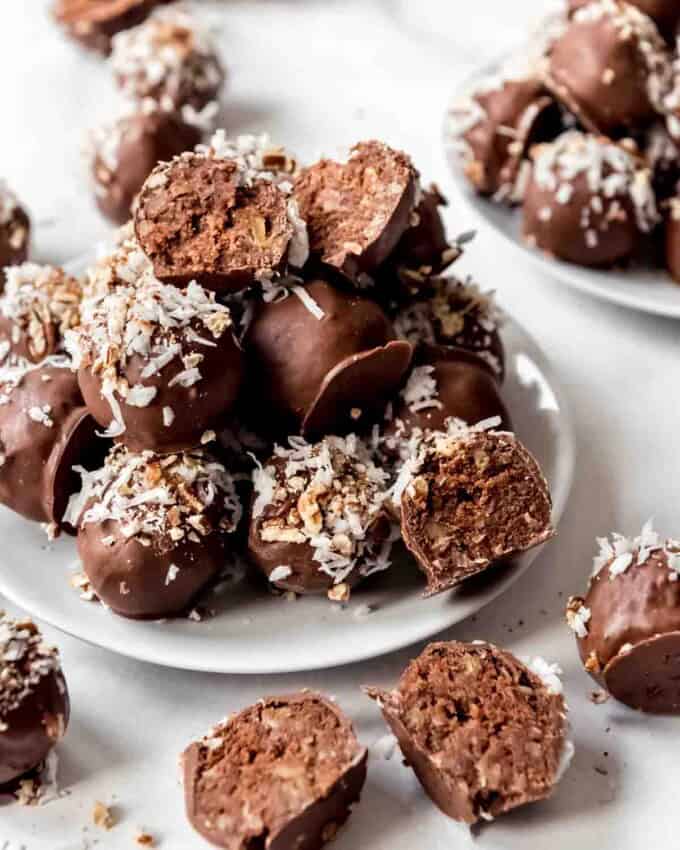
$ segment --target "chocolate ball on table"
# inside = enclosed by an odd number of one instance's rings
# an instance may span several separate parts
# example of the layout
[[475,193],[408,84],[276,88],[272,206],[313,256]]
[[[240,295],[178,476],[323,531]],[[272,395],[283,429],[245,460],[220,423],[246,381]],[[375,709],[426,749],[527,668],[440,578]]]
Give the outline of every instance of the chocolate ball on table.
[[249,399],[250,414],[266,427],[268,422],[280,432],[291,434],[301,430],[307,436],[350,431],[371,420],[400,384],[410,364],[413,349],[409,342],[396,340],[392,326],[379,305],[358,295],[341,292],[323,280],[315,280],[303,287],[296,287],[282,300],[263,303],[257,307],[244,341],[251,377]]
[[[680,19],[680,8],[675,0],[626,0],[629,4],[635,7],[654,21],[662,33],[672,42],[675,37]],[[571,13],[575,12],[588,4],[593,0],[569,0],[569,9]]]
[[64,334],[79,324],[82,287],[77,279],[65,273],[63,269],[47,265],[43,266],[32,263],[7,268],[5,292],[0,298],[0,348],[35,363],[64,350]]
[[598,540],[599,552],[594,561],[593,574],[585,597],[571,597],[567,609],[567,621],[575,634],[581,659],[588,673],[615,698],[629,706],[646,712],[680,714],[680,541],[663,539],[653,530],[651,522],[646,524],[639,536],[631,539],[618,534]]
[[0,180],[0,291],[4,285],[4,279],[3,268],[23,263],[27,258],[28,254],[30,231],[30,223],[28,215],[14,194],[8,187],[4,181]]
[[156,456],[151,452],[134,453],[119,445],[113,449],[100,469],[83,475],[82,490],[71,499],[67,513],[68,521],[78,529],[78,549],[84,570],[97,596],[116,613],[129,618],[153,619],[176,615],[187,611],[204,588],[218,576],[231,552],[230,539],[238,524],[242,510],[231,475],[212,456],[201,450]]
[[401,527],[404,543],[416,559],[427,580],[426,596],[430,596],[452,588],[501,560],[507,560],[541,544],[553,536],[550,490],[537,461],[512,433],[484,430],[486,424],[469,427],[451,419],[446,432],[433,432],[424,438],[402,469],[392,496],[394,503],[401,508]]
[[38,768],[65,734],[69,719],[69,697],[57,649],[46,644],[37,626],[29,618],[14,620],[0,611],[0,789],[11,790],[14,783],[31,770]]
[[615,0],[595,0],[575,12],[564,32],[553,44],[548,55],[545,83],[552,92],[578,119],[583,126],[591,132],[614,136],[624,134],[650,124],[658,112],[663,112],[663,99],[672,81],[671,54],[653,21],[633,5]]
[[314,692],[303,691],[296,694],[266,698],[217,725],[202,739],[189,745],[182,757],[187,816],[193,828],[213,844],[226,850],[245,850],[257,847],[275,850],[318,850],[334,838],[339,828],[349,817],[352,805],[358,801],[366,778],[367,751],[358,742],[352,724],[335,703]]
[[272,457],[253,472],[254,500],[251,507],[248,552],[249,560],[261,570],[275,587],[302,594],[326,592],[333,601],[346,601],[350,588],[371,574],[388,568],[394,533],[385,510],[390,477],[373,462],[369,449],[357,436],[351,435],[345,438],[330,436],[310,445],[299,438],[290,438],[290,448],[277,447]]
[[114,437],[134,451],[150,450],[168,452],[204,444],[214,437],[214,432],[235,402],[242,380],[242,355],[233,335],[229,309],[215,302],[214,296],[194,282],[184,289],[160,283],[150,274],[145,274],[132,286],[120,286],[87,307],[81,326],[69,335],[67,343],[78,372],[78,382],[87,406],[108,437]]
[[95,435],[96,425],[85,406],[68,358],[60,357],[38,367],[11,357],[0,369],[0,502],[28,519],[47,524],[49,534],[54,533],[60,527],[70,495],[77,490],[78,482],[72,468],[76,464],[87,466],[98,462],[107,444]]
[[467,824],[493,820],[517,807],[551,797],[575,751],[568,737],[567,710],[558,666],[537,657],[522,661],[503,649],[482,641],[467,642],[434,642],[406,667],[394,691],[366,687],[365,692],[378,703],[386,721],[397,739],[406,763],[412,768],[428,796],[449,817]]
[[106,55],[111,51],[111,38],[117,33],[125,29],[136,26],[143,21],[160,2],[168,2],[168,0],[55,0],[52,11],[55,20],[75,39],[87,47]]
[[408,156],[378,141],[360,142],[353,147],[346,162],[324,159],[302,170],[295,181],[294,191],[309,232],[311,254],[319,261],[353,280],[361,281],[363,275],[372,273],[389,258],[410,226],[420,199],[419,175]]
[[89,156],[96,203],[102,213],[115,223],[123,224],[130,218],[133,201],[151,172],[160,161],[167,161],[185,151],[190,150],[201,141],[202,131],[197,127],[184,122],[174,114],[160,111],[145,112],[140,110],[123,116],[110,125],[103,126],[90,134],[89,145]]
[[650,232],[660,222],[649,170],[637,156],[626,148],[603,138],[572,131],[561,136],[553,143],[535,148],[532,176],[525,195],[523,213],[523,235],[529,245],[557,258],[579,265],[597,267],[609,267],[628,260],[638,247],[642,234]]

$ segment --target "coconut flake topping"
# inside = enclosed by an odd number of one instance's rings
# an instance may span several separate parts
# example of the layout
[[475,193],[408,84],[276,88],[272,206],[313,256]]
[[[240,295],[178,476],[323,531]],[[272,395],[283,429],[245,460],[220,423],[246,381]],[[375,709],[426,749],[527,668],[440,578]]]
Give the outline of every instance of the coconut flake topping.
[[608,566],[610,580],[624,573],[632,566],[644,566],[654,552],[661,552],[665,555],[671,574],[671,580],[676,581],[680,576],[680,541],[669,538],[664,541],[653,528],[653,520],[649,519],[644,525],[639,536],[630,539],[616,532],[611,534],[611,538],[596,538],[599,550],[593,561],[592,579]]

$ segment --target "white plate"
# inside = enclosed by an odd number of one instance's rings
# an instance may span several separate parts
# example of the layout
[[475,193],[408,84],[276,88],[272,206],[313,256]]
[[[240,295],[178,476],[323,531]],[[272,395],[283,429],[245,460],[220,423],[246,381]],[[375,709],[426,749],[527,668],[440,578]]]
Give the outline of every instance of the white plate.
[[[72,571],[79,569],[74,541],[66,537],[48,544],[41,528],[4,509],[0,509],[0,592],[34,616],[84,640],[134,658],[171,667],[222,673],[273,673],[325,668],[377,656],[431,636],[471,615],[509,587],[539,554],[534,549],[513,566],[469,582],[464,588],[426,600],[420,597],[424,580],[409,557],[400,558],[390,571],[372,578],[368,587],[358,588],[347,606],[340,610],[323,598],[305,597],[290,601],[264,593],[244,582],[222,597],[212,597],[205,603],[216,610],[216,616],[198,623],[183,619],[164,622],[134,622],[113,615],[98,604],[83,601],[68,582]],[[540,350],[519,325],[509,319],[503,331],[508,357],[504,395],[519,436],[537,457],[552,488],[555,524],[562,514],[571,485],[574,460],[574,444],[571,421],[562,392]],[[366,605],[375,610],[365,615]]]
[[[445,121],[444,142],[457,193],[464,207],[473,214],[479,224],[489,227],[522,252],[540,271],[571,287],[599,298],[645,312],[676,318],[680,318],[680,287],[667,273],[660,269],[636,267],[624,270],[596,270],[582,267],[551,258],[528,246],[521,237],[521,210],[496,204],[474,192],[455,162],[455,157],[451,155]],[[499,60],[468,79],[454,98],[454,102],[464,93],[475,89],[475,83],[496,73],[503,63]]]

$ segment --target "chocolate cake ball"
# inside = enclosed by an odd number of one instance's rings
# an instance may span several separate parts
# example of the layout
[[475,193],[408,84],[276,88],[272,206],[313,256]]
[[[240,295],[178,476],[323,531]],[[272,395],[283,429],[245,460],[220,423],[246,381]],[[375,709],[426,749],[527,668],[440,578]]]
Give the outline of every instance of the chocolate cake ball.
[[156,110],[151,112],[139,111],[124,115],[112,124],[103,126],[91,133],[89,141],[89,157],[96,202],[100,210],[106,217],[120,225],[130,219],[132,204],[147,177],[160,161],[166,161],[183,152],[191,149],[202,140],[202,132],[198,127],[185,123],[174,114]]
[[629,132],[651,123],[657,112],[663,111],[663,99],[671,83],[671,57],[667,46],[653,21],[634,6],[617,0],[595,0],[576,11],[564,32],[553,44],[549,53],[545,81],[549,89],[579,120],[589,131],[611,136]]
[[368,575],[389,568],[391,547],[395,536],[385,508],[389,483],[387,473],[374,464],[367,446],[353,434],[345,438],[330,436],[310,445],[300,438],[290,438],[290,448],[277,447],[273,456],[253,473],[255,499],[251,506],[248,557],[276,587],[302,594],[328,591],[330,599],[343,601],[348,597],[350,588]]
[[[680,18],[680,8],[675,0],[626,0],[630,5],[634,6],[654,21],[662,33],[672,42],[676,34]],[[569,0],[569,8],[572,13],[589,4],[592,0]]]
[[232,333],[232,322],[228,308],[216,303],[213,295],[194,282],[184,289],[163,284],[147,273],[132,286],[120,286],[85,309],[82,325],[68,336],[67,344],[78,373],[78,382],[87,406],[108,437],[114,437],[133,450],[176,451],[205,443],[235,402],[242,380],[242,355]]
[[299,269],[307,261],[308,245],[305,224],[300,218],[296,201],[291,197],[292,183],[269,163],[271,149],[264,138],[247,136],[227,141],[223,132],[217,133],[208,147],[199,146],[197,153],[185,153],[168,163],[160,163],[144,183],[135,213],[135,232],[140,245],[152,262],[157,276],[166,282],[181,283],[194,279],[217,290],[237,291],[286,270],[287,263]]
[[73,464],[89,465],[97,460],[106,444],[95,436],[95,424],[84,405],[75,376],[66,357],[51,358],[49,364],[37,366],[11,358],[0,369],[0,502],[28,519],[48,524],[52,534],[60,524],[69,498],[79,485],[72,471]]
[[190,745],[183,755],[184,784],[187,815],[192,826],[211,843],[226,850],[317,850],[334,838],[339,828],[349,817],[352,805],[358,801],[366,778],[367,751],[358,742],[350,721],[334,703],[317,693],[304,691],[297,694],[266,698],[217,725],[201,740]]
[[78,551],[86,574],[97,596],[118,615],[138,619],[155,619],[179,614],[189,609],[197,596],[223,569],[230,550],[229,537],[237,527],[242,511],[232,478],[223,466],[202,450],[157,456],[149,450],[135,455],[119,444],[108,456],[103,467],[91,473],[83,472],[82,490],[72,498],[67,511],[68,521],[78,529]]
[[28,254],[30,231],[30,223],[28,215],[4,181],[0,180],[0,291],[4,283],[3,268],[22,263],[26,260]]
[[582,662],[592,677],[618,700],[633,708],[647,712],[680,714],[680,541],[662,539],[648,522],[638,537],[630,539],[618,534],[598,540],[599,552],[595,558],[592,577],[585,597],[571,597],[567,609],[567,621],[575,634]]
[[322,280],[315,280],[303,287],[297,286],[283,299],[260,304],[256,309],[244,341],[250,377],[246,391],[249,397],[250,416],[282,433],[294,433],[301,429],[306,436],[345,432],[372,420],[400,384],[410,364],[412,347],[408,342],[396,340],[392,326],[378,305],[358,295],[341,292]]
[[484,430],[487,424],[469,428],[452,419],[446,432],[433,432],[405,464],[393,491],[393,499],[401,509],[401,527],[404,543],[414,556],[427,579],[426,595],[430,596],[452,588],[471,576],[483,571],[495,562],[511,558],[546,541],[555,534],[551,524],[551,500],[548,486],[535,458],[511,433]]
[[174,5],[167,8],[156,9],[142,25],[117,34],[112,41],[111,66],[119,86],[126,97],[132,100],[153,99],[165,112],[180,112],[185,120],[194,118],[205,109],[216,115],[218,107],[216,103],[225,80],[225,73],[210,34],[186,9]]
[[65,333],[79,324],[82,290],[80,282],[57,267],[25,263],[7,269],[5,293],[0,297],[0,357],[9,352],[37,364],[54,353],[63,352]]
[[420,202],[419,175],[408,156],[378,141],[360,142],[353,147],[346,162],[323,159],[302,171],[295,181],[295,196],[299,201],[301,215],[308,227],[311,252],[320,261],[352,279],[361,279],[362,274],[370,274],[388,259],[412,223],[414,213]]
[[87,47],[105,55],[110,52],[112,36],[123,30],[137,25],[145,19],[154,7],[169,0],[55,0],[52,11],[55,19],[74,38]]
[[659,218],[649,170],[638,157],[622,146],[602,138],[573,131],[562,135],[553,143],[540,146],[535,150],[532,176],[525,194],[523,232],[528,244],[552,256],[583,266],[608,267],[628,259],[638,246],[641,233],[650,232],[658,222]]
[[666,223],[665,248],[666,263],[668,271],[676,282],[680,283],[680,198],[674,198],[670,200]]
[[477,284],[470,279],[462,280],[454,277],[430,278],[419,299],[403,306],[394,317],[394,327],[398,337],[416,345],[425,344],[463,349],[475,355],[486,363],[501,382],[504,378],[505,364],[504,350],[499,330],[502,323],[502,314],[495,301],[493,292],[483,292]]
[[511,654],[481,640],[470,643],[440,642],[430,644],[403,672],[395,691],[367,688],[367,694],[378,702],[387,723],[397,739],[407,764],[412,768],[428,796],[449,817],[468,824],[489,821],[517,807],[550,797],[573,756],[573,744],[567,739],[568,727],[559,668],[537,657],[524,663]]
[[36,625],[29,619],[14,620],[0,611],[0,790],[19,779],[29,771],[38,768],[53,748],[65,734],[69,718],[69,699],[57,649],[46,644]]

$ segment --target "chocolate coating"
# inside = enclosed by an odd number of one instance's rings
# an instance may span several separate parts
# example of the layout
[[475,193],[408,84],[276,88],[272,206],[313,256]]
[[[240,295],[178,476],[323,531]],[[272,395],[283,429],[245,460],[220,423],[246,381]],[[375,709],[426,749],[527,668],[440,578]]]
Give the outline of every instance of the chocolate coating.
[[111,39],[117,33],[141,23],[160,2],[168,2],[168,0],[56,0],[52,12],[57,22],[65,28],[69,35],[87,47],[105,55],[111,51]]
[[0,181],[0,292],[4,285],[4,276],[1,271],[6,267],[23,263],[27,259],[30,239],[30,221],[27,213],[1,179]]
[[566,747],[566,708],[558,680],[549,683],[511,654],[490,644],[476,641],[472,643],[444,642],[430,644],[404,671],[395,690],[365,689],[369,696],[379,702],[385,720],[396,737],[407,764],[412,768],[428,796],[450,818],[469,824],[492,819],[517,807],[550,797],[559,779]]
[[187,816],[193,827],[210,842],[227,850],[249,850],[256,847],[268,850],[318,850],[334,837],[338,829],[349,817],[352,804],[358,800],[366,778],[367,751],[358,743],[351,723],[336,705],[319,694],[305,691],[292,695],[265,698],[214,728],[205,739],[190,745],[183,754],[184,785]]

